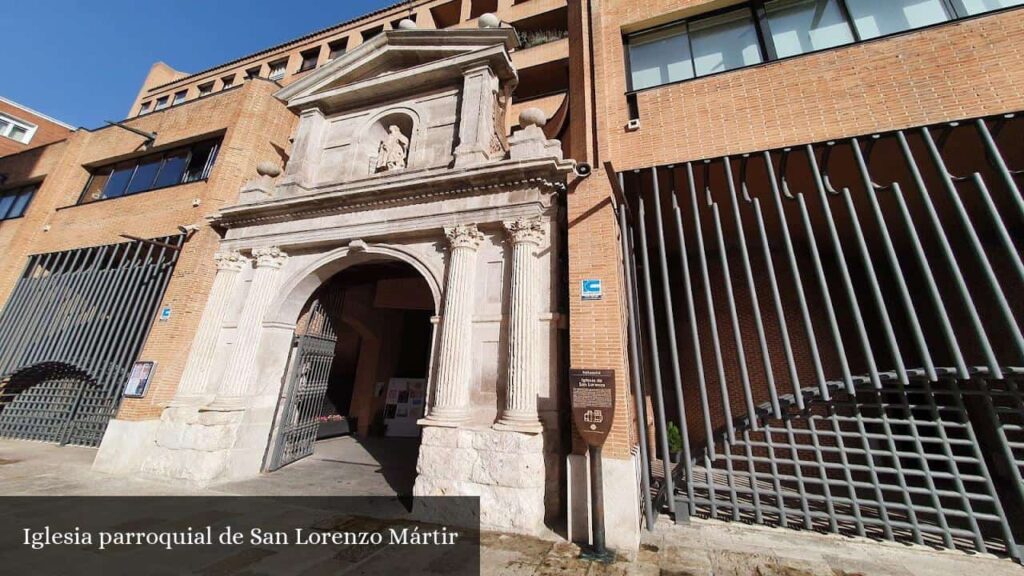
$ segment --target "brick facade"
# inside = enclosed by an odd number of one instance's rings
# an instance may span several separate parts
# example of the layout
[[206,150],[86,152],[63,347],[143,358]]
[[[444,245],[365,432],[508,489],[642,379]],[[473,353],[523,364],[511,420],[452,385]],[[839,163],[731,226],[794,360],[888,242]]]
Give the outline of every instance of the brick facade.
[[9,184],[43,180],[24,218],[0,222],[0,249],[7,255],[0,263],[0,299],[6,300],[23,268],[28,255],[125,241],[124,235],[149,238],[178,233],[178,226],[197,225],[198,231],[186,243],[161,305],[173,309],[170,321],[154,323],[138,359],[156,361],[158,368],[145,399],[124,399],[117,417],[130,420],[156,418],[174,393],[215,271],[212,257],[220,237],[204,220],[222,206],[233,203],[243,182],[256,176],[255,164],[263,159],[282,164],[296,117],[272,96],[278,87],[269,81],[257,80],[211,98],[134,119],[128,125],[158,135],[151,148],[156,151],[210,135],[223,134],[222,146],[208,180],[82,205],[76,205],[89,177],[87,167],[139,154],[144,138],[117,127],[78,131],[63,142],[0,158],[0,172],[9,173]]
[[24,143],[8,138],[0,136],[0,156],[10,155],[65,139],[72,133],[73,129],[66,125],[8,100],[0,98],[0,113],[13,118],[36,126],[36,130],[28,143]]

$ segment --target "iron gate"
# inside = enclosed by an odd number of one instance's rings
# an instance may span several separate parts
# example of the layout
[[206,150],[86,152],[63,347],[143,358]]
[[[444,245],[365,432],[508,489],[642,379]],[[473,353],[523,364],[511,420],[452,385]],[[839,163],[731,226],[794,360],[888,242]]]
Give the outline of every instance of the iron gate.
[[312,454],[335,355],[335,348],[338,336],[336,324],[340,321],[344,292],[329,285],[324,286],[314,298],[294,337],[289,377],[286,386],[278,423],[278,436],[268,470],[272,471]]
[[109,420],[116,413],[127,376],[143,343],[178,258],[185,236],[176,235],[150,240],[141,240],[31,256],[0,316],[0,436],[93,446],[99,445]]
[[816,530],[999,553],[1020,560],[1024,538],[1024,367],[1024,343],[1019,318],[1024,317],[1024,203],[1017,183],[1024,165],[1024,124],[1013,114],[619,173],[619,218],[629,311],[630,360],[648,528],[660,511],[670,511],[678,521],[694,516]]

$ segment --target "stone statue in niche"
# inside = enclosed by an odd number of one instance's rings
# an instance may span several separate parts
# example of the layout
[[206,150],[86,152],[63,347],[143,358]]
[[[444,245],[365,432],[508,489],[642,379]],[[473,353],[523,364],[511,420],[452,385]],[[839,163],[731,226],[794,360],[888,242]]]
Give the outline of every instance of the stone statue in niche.
[[388,126],[388,133],[380,143],[378,149],[377,157],[376,172],[381,172],[402,169],[406,167],[409,143],[409,139],[402,133],[398,126],[394,125]]

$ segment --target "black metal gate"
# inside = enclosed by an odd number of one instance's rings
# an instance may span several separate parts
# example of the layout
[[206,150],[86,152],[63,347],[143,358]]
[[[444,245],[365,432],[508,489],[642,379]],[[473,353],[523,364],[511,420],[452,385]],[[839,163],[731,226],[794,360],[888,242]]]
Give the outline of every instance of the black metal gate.
[[619,219],[629,302],[630,358],[648,527],[660,511],[672,512],[678,522],[696,516],[993,552],[1020,560],[1024,538],[1024,337],[1019,319],[1024,317],[1024,200],[1017,184],[1024,161],[1024,122],[1011,114],[621,173]]
[[143,343],[178,258],[185,235],[170,236],[31,256],[0,316],[0,436],[93,446],[98,445],[120,402],[124,383]]
[[297,328],[293,343],[289,377],[285,386],[277,428],[279,432],[273,450],[268,470],[272,471],[312,454],[334,359],[337,340],[337,324],[340,320],[344,293],[330,284],[324,286],[314,298],[307,312]]

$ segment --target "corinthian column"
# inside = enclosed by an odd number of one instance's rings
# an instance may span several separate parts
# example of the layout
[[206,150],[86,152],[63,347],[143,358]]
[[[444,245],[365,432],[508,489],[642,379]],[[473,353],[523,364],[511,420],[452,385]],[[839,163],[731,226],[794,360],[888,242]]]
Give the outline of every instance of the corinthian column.
[[513,244],[512,253],[511,304],[510,308],[506,396],[503,413],[495,425],[495,429],[534,433],[542,432],[537,409],[537,365],[539,361],[536,342],[537,322],[536,298],[537,284],[537,268],[535,252],[542,242],[543,230],[540,220],[520,219],[503,223]]
[[229,364],[229,369],[218,390],[216,398],[209,408],[215,410],[234,410],[244,408],[244,399],[256,374],[255,367],[257,349],[263,321],[269,304],[275,293],[279,278],[279,270],[286,262],[288,256],[277,247],[253,249],[252,254],[256,261],[256,267],[239,322],[237,335]]
[[472,224],[445,228],[445,233],[451,247],[445,291],[440,343],[438,349],[439,359],[432,408],[423,423],[427,425],[454,426],[467,419],[469,412],[470,384],[472,353],[472,323],[475,263],[478,249],[485,236]]
[[201,404],[207,390],[210,371],[225,313],[236,288],[240,273],[251,261],[235,251],[225,253],[219,252],[213,256],[218,270],[202,315],[179,386],[170,406],[185,406]]

